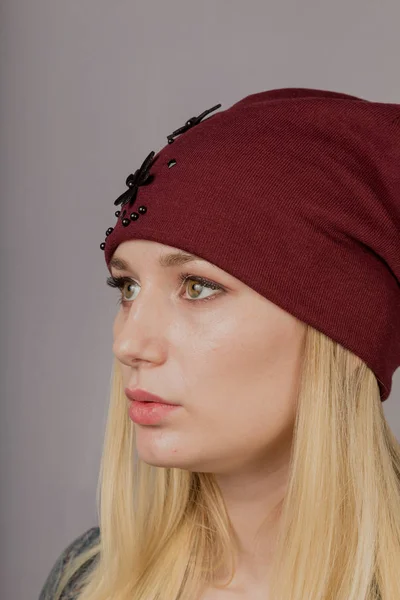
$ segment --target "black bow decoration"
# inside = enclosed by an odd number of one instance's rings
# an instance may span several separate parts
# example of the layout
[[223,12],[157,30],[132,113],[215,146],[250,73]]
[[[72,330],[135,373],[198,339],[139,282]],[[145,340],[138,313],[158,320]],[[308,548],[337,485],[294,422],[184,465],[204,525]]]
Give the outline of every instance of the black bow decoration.
[[[119,196],[114,202],[114,206],[121,205],[121,209],[128,204],[131,209],[136,199],[139,186],[147,185],[153,181],[154,177],[149,171],[154,161],[155,152],[153,150],[146,158],[139,169],[133,174],[132,173],[127,177],[126,182],[128,189]],[[167,136],[168,144],[173,143],[176,136],[181,134],[198,124],[203,120],[205,116],[222,106],[220,103],[205,111],[196,117],[193,117],[186,121],[185,125],[177,129],[171,134]],[[129,225],[131,221],[137,220],[141,214],[147,213],[147,206],[139,206],[138,212],[132,212],[130,218],[126,217],[127,210],[122,210],[122,225],[125,227]],[[176,159],[171,159],[168,163],[169,168],[176,164]],[[106,232],[106,236],[110,235],[115,228],[109,227]],[[121,210],[115,211],[115,215],[118,219],[121,214]],[[105,241],[100,244],[101,251],[105,249]]]
[[138,188],[143,185],[148,185],[154,178],[154,176],[149,174],[149,170],[152,165],[155,153],[153,150],[146,158],[139,169],[136,170],[135,174],[131,174],[127,177],[126,182],[128,189],[114,201],[114,205],[118,205],[121,204],[121,208],[129,202],[129,207],[131,208],[136,199]]
[[171,134],[167,136],[168,143],[170,144],[174,142],[174,137],[188,130],[194,126],[200,123],[204,117],[213,111],[221,107],[221,104],[217,104],[217,105],[205,111],[198,116],[197,117],[193,117],[186,121],[185,125],[181,127],[176,130]]
[[[149,171],[154,161],[155,152],[153,150],[146,158],[139,169],[136,170],[135,174],[131,174],[127,177],[126,182],[128,189],[123,193],[114,201],[114,205],[118,205],[121,204],[121,208],[129,203],[129,207],[131,208],[135,202],[139,186],[147,185],[153,181],[154,175],[150,174]],[[148,209],[144,206],[140,206],[137,213],[135,212],[131,213],[130,219],[125,217],[127,211],[123,209],[122,216],[122,224],[124,227],[128,226],[130,222],[138,219],[141,214],[145,214]],[[108,236],[112,233],[114,229],[113,227],[109,227],[106,232],[106,236]],[[100,244],[100,250],[105,250],[105,241]],[[114,213],[117,218],[122,214],[119,210]]]

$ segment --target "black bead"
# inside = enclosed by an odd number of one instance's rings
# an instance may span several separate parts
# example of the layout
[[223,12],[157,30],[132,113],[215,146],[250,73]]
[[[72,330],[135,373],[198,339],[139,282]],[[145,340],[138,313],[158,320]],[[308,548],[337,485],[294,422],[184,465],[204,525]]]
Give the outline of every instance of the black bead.
[[147,211],[147,210],[146,206],[141,206],[138,208],[138,212],[141,214],[145,214]]
[[126,185],[129,187],[131,187],[134,183],[135,176],[131,173],[127,178],[126,181]]
[[139,214],[135,212],[131,213],[130,217],[132,221],[136,221],[139,217]]
[[110,235],[112,233],[113,229],[111,226],[110,228],[108,228],[106,232],[106,236]]
[[115,216],[118,218],[120,216],[121,212],[121,210],[120,212],[119,210],[115,212]]
[[177,161],[175,159],[171,159],[168,163],[168,167],[170,168],[176,164],[177,164]]
[[100,244],[101,251],[102,250],[106,249],[105,248],[105,244],[106,245],[104,242]]
[[170,138],[168,138],[168,144],[172,144],[174,141],[174,139]]
[[130,224],[130,220],[126,218],[125,217],[122,221],[122,225],[125,227],[129,225]]

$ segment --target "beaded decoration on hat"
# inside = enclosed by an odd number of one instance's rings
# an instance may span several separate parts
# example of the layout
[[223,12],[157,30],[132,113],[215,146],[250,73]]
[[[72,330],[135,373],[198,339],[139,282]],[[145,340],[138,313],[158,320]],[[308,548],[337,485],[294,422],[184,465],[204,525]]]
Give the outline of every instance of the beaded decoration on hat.
[[222,106],[221,104],[218,104],[213,107],[205,111],[196,117],[192,117],[186,121],[185,125],[181,127],[176,130],[171,134],[167,136],[168,143],[170,144],[174,142],[174,137],[186,131],[194,126],[198,124],[203,120],[205,116]]
[[[127,177],[126,182],[128,189],[124,192],[114,201],[114,205],[121,205],[121,209],[128,204],[131,209],[136,199],[139,186],[147,185],[153,181],[154,177],[149,171],[154,161],[155,153],[153,150],[143,162],[140,168],[136,170],[135,174],[131,174]],[[168,144],[172,144],[175,137],[189,130],[201,122],[206,116],[223,105],[218,104],[213,107],[205,111],[196,117],[192,117],[185,122],[185,125],[177,129],[171,134],[167,136]],[[147,211],[147,207],[142,205],[138,207],[138,212],[133,212],[127,217],[127,209],[122,210],[124,211],[116,210],[115,215],[118,219],[121,215],[122,224],[125,228],[130,222],[135,221],[139,218],[140,214],[145,214]],[[115,228],[109,227],[105,233],[106,236],[110,235]],[[176,164],[176,160],[171,159],[168,164],[169,168]],[[101,251],[105,249],[105,241],[100,244]]]

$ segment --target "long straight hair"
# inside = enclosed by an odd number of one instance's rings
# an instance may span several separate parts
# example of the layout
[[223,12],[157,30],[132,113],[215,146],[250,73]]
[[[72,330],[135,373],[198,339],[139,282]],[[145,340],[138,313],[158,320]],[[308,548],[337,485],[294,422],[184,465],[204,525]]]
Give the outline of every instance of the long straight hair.
[[[270,597],[276,600],[392,600],[400,596],[400,447],[385,418],[377,381],[372,371],[356,356],[320,332],[307,325],[286,494],[279,507],[279,531],[271,568]],[[233,579],[235,566],[236,538],[220,491],[212,474],[148,465],[135,456],[135,427],[128,417],[119,363],[114,359],[109,409],[97,491],[97,502],[100,532],[99,543],[67,565],[53,600],[58,600],[66,584],[77,570],[94,557],[94,567],[86,573],[79,600],[196,600],[207,587],[214,584],[219,567],[230,565],[230,575],[224,585]]]

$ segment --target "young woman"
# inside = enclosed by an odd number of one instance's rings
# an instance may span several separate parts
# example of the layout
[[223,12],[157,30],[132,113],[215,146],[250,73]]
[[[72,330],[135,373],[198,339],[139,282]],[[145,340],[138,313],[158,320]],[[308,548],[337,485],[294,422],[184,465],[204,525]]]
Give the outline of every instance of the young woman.
[[114,324],[114,361],[109,412],[99,482],[99,524],[72,542],[58,558],[43,588],[40,600],[322,600],[392,600],[400,596],[400,447],[387,422],[381,405],[390,395],[393,373],[400,364],[400,105],[368,101],[331,91],[287,88],[251,94],[222,112],[219,104],[189,120],[168,137],[168,144],[157,153],[151,152],[126,182],[128,189],[115,201],[117,221],[101,245],[109,273],[108,284],[118,289],[120,305]]

